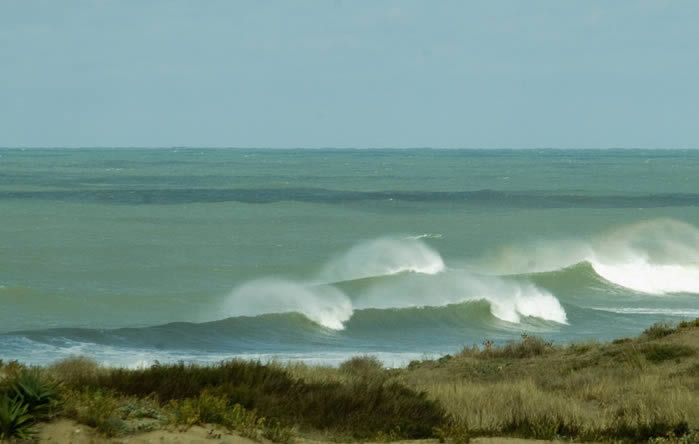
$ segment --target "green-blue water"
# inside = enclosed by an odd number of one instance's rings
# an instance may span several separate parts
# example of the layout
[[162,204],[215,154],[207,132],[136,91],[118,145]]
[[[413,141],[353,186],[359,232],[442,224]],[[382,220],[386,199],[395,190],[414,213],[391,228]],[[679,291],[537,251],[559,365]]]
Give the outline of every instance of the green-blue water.
[[335,362],[354,353],[373,353],[396,366],[416,357],[450,352],[485,339],[505,340],[530,331],[560,342],[589,338],[606,339],[639,333],[653,321],[699,317],[699,150],[338,150],[70,149],[32,150],[0,149],[0,358],[44,363],[72,354],[86,354],[100,361],[124,365],[178,359],[205,361],[242,356]]

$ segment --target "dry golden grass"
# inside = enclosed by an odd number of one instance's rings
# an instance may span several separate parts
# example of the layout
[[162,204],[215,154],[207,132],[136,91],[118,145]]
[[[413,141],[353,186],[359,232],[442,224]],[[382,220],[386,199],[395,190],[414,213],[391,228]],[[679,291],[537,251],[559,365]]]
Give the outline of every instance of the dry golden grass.
[[697,371],[699,367],[699,331],[696,321],[667,333],[668,326],[656,326],[637,339],[606,344],[588,343],[559,348],[527,336],[520,342],[497,348],[487,342],[484,348],[468,348],[450,359],[414,363],[396,376],[399,381],[417,390],[426,391],[431,398],[439,401],[459,424],[467,426],[471,434],[482,435],[505,434],[515,436],[550,439],[559,436],[593,440],[629,439],[642,440],[671,432],[682,433],[687,429],[699,429],[699,385]]

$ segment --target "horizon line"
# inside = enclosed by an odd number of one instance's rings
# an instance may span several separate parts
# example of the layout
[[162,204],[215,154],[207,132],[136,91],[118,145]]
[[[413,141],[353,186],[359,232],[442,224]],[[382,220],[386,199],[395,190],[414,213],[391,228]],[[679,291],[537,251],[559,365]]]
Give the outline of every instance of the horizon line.
[[98,146],[0,146],[0,150],[14,150],[69,149],[151,149],[155,150],[166,149],[193,149],[216,150],[338,150],[475,150],[483,151],[490,150],[506,150],[510,151],[523,150],[697,150],[699,146],[691,147],[645,147],[623,146],[599,147],[557,147],[553,146],[537,147],[456,147],[422,146],[404,147],[392,146],[346,147],[328,146],[320,147],[290,146],[286,147],[264,146],[204,146],[184,145],[162,146],[121,146],[117,145],[113,146],[102,145]]

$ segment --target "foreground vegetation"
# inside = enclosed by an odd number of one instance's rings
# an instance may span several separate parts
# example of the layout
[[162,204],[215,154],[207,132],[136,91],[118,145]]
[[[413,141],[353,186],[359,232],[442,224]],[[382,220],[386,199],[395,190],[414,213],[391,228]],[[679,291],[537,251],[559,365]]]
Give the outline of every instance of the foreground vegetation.
[[560,438],[581,441],[652,442],[699,442],[699,319],[674,325],[656,324],[637,338],[617,340],[607,344],[591,343],[556,346],[539,338],[524,335],[520,341],[498,346],[489,341],[436,360],[413,361],[406,369],[385,369],[374,357],[355,357],[336,368],[290,364],[229,361],[213,366],[170,364],[135,370],[102,367],[85,358],[70,358],[46,368],[28,368],[15,362],[0,365],[0,438],[32,439],[34,424],[62,416],[93,427],[104,436],[121,436],[168,427],[184,430],[194,425],[218,425],[252,439],[288,443],[297,435],[325,440],[363,440],[384,441],[435,437],[448,442],[467,442],[472,436],[509,436],[544,439]]

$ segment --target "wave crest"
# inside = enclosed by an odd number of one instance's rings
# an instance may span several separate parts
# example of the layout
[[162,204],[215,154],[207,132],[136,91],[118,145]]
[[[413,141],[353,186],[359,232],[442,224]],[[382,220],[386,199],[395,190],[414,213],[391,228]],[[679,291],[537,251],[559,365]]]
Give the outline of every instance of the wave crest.
[[639,292],[659,295],[667,293],[699,293],[699,229],[689,224],[669,219],[660,219],[627,225],[586,240],[574,239],[540,242],[523,246],[511,246],[502,250],[498,256],[482,263],[479,267],[486,272],[501,274],[515,274],[538,273],[560,270],[581,263],[590,263],[596,273],[609,282]]
[[332,329],[343,329],[343,323],[349,319],[353,312],[352,304],[348,297],[332,286],[310,286],[286,280],[271,278],[266,278],[246,283],[234,290],[225,302],[224,311],[229,314],[234,314],[238,316],[253,316],[271,313],[298,312],[320,325]]
[[323,269],[320,275],[322,281],[329,282],[338,282],[378,276],[392,275],[403,272],[411,272],[427,274],[435,274],[441,272],[445,269],[444,261],[437,252],[418,239],[405,239],[381,238],[358,244],[342,255],[331,260]]

